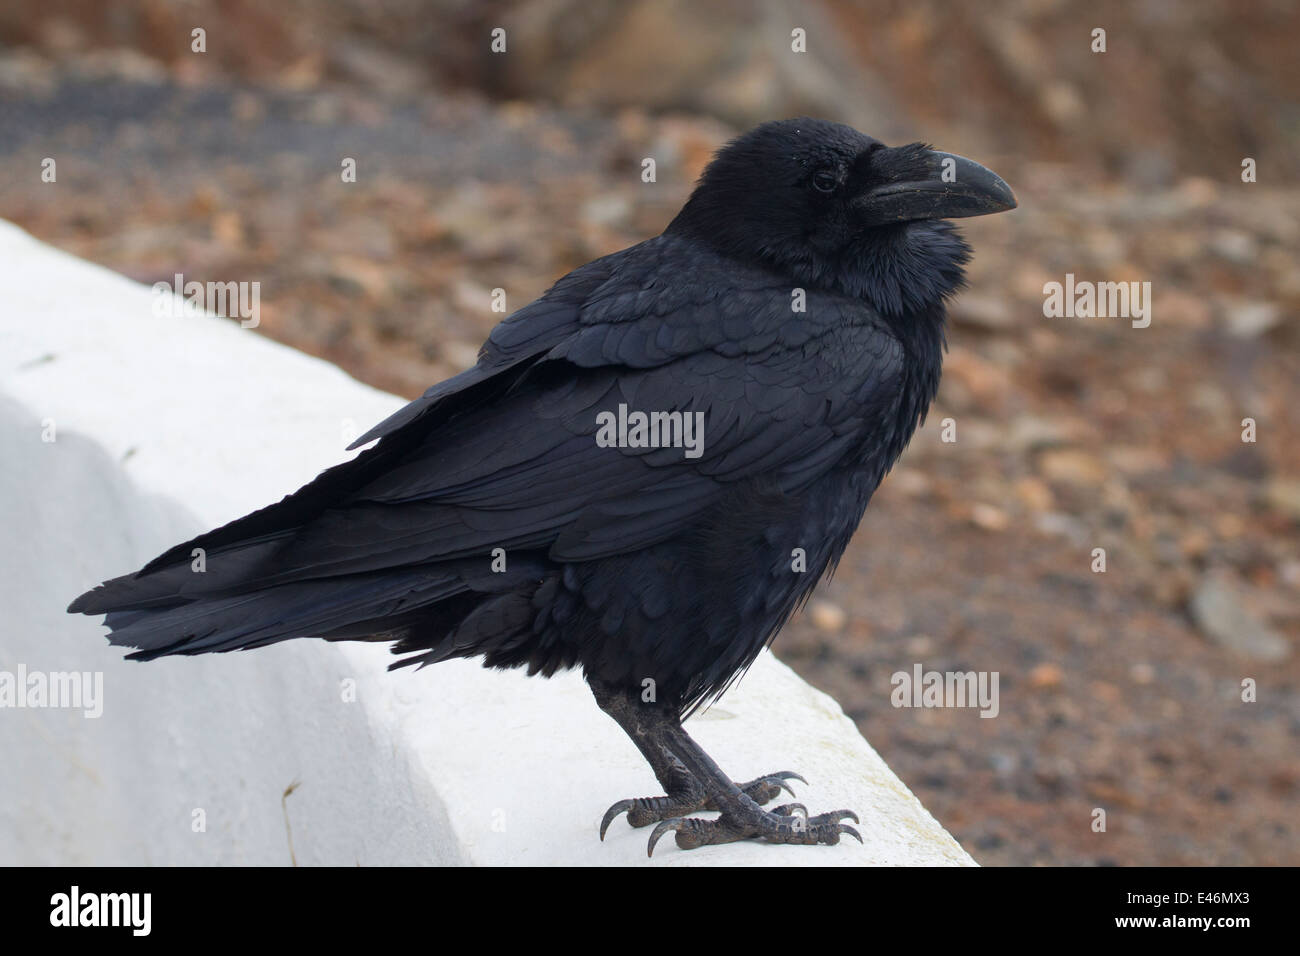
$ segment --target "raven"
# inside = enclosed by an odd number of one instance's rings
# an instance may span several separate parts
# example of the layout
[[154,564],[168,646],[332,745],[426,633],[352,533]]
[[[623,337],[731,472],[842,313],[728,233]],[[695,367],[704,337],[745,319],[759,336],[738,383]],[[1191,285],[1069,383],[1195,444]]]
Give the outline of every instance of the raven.
[[[807,118],[763,123],[719,150],[686,203],[661,235],[578,268],[492,330],[475,366],[434,387],[359,438],[352,448],[377,442],[280,501],[168,550],[135,573],[111,580],[75,599],[69,612],[105,615],[111,644],[136,648],[129,660],[250,649],[297,637],[393,642],[394,667],[468,657],[538,675],[580,666],[597,702],[628,734],[665,788],[665,796],[616,802],[601,821],[600,834],[623,812],[635,828],[655,824],[647,852],[670,830],[682,849],[754,838],[776,843],[835,844],[859,819],[847,809],[810,817],[798,803],[764,810],[799,775],[786,771],[735,784],[683,730],[682,719],[736,681],[842,554],[878,485],[909,441],[937,391],[945,342],[945,300],[961,287],[970,249],[946,219],[999,212],[1017,205],[1007,183],[978,163],[916,143],[892,148],[845,125]],[[207,552],[205,574],[190,571],[194,548]],[[699,810],[721,811],[716,820],[689,816]]]

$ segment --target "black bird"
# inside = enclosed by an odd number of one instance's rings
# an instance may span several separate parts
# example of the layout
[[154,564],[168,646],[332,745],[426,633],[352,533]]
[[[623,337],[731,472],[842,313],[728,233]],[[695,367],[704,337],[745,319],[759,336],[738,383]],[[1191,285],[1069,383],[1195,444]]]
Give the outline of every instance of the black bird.
[[[936,393],[945,343],[945,300],[961,287],[970,250],[947,220],[1014,208],[1012,190],[991,170],[918,143],[892,148],[839,123],[799,119],[763,124],[725,146],[708,166],[687,203],[660,236],[582,266],[493,329],[474,367],[434,387],[353,443],[374,445],[278,502],[169,550],[135,573],[114,579],[75,599],[68,611],[106,615],[111,644],[139,648],[128,659],[249,649],[299,637],[393,642],[400,666],[479,656],[489,668],[527,667],[529,675],[580,666],[600,707],[622,726],[653,769],[667,795],[618,802],[605,814],[600,833],[624,810],[633,827],[657,823],[648,850],[670,829],[683,849],[756,837],[774,843],[835,844],[858,818],[847,809],[809,817],[799,803],[763,810],[798,775],[784,771],[737,785],[685,734],[683,717],[723,692],[749,665],[842,554],[875,489],[905,447]],[[190,570],[194,548],[207,552],[205,573]],[[721,811],[716,820],[689,817],[698,810]]]

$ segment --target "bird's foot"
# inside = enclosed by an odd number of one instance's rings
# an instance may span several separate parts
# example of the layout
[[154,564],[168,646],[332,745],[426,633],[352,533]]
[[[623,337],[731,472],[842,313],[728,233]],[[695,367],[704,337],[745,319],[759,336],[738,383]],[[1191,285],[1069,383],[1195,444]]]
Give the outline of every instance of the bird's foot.
[[[722,810],[715,799],[706,795],[703,788],[686,788],[668,796],[628,799],[617,802],[606,811],[600,826],[600,837],[602,841],[610,824],[616,817],[625,812],[630,825],[637,828],[703,810]],[[787,781],[796,780],[806,784],[806,780],[797,773],[786,771],[763,776],[736,786],[756,804],[765,805],[783,791],[795,796]]]
[[859,823],[857,815],[849,810],[838,810],[809,817],[806,808],[796,803],[778,807],[771,811],[739,807],[725,812],[716,820],[682,817],[661,820],[648,839],[647,855],[652,856],[657,843],[668,831],[674,831],[678,848],[690,850],[702,846],[735,842],[747,839],[760,839],[770,843],[808,845],[839,843],[841,834],[847,834],[862,842],[861,836],[856,829],[839,821],[846,819]]

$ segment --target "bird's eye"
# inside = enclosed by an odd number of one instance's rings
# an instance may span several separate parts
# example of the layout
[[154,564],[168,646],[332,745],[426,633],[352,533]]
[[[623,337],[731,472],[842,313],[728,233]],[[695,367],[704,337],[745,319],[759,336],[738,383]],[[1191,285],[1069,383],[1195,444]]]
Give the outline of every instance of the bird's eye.
[[838,186],[839,180],[837,172],[833,169],[827,168],[823,168],[814,173],[812,179],[812,185],[818,191],[824,193],[831,193],[835,191]]

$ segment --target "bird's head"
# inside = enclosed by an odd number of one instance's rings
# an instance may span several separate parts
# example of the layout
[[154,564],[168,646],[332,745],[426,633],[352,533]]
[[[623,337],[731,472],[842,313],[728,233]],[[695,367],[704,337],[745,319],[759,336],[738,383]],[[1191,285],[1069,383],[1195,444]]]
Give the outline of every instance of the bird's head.
[[692,236],[741,261],[760,263],[800,283],[868,298],[880,311],[897,314],[924,308],[956,290],[962,283],[962,266],[969,258],[969,249],[946,219],[984,215],[1015,208],[1013,192],[1001,178],[976,162],[917,143],[890,148],[846,125],[807,118],[765,123],[725,145],[707,167],[688,202],[666,232]]

